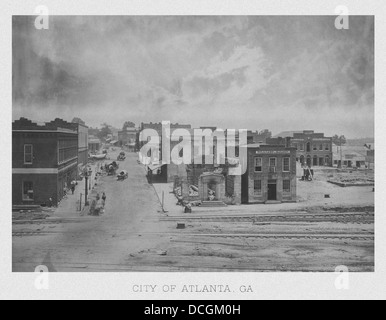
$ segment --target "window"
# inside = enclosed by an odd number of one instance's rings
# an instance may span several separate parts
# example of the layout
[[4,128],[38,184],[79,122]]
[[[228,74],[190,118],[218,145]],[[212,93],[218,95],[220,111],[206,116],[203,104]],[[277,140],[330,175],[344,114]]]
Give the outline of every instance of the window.
[[270,173],[276,173],[276,169],[277,159],[275,158],[270,158],[269,161],[269,167],[270,167],[269,169]]
[[329,144],[326,144],[325,146],[325,150],[328,151],[330,150]]
[[23,201],[33,201],[34,199],[33,187],[33,183],[28,181],[24,181],[26,182],[23,182],[23,193],[22,195]]
[[323,151],[323,144],[320,144],[319,149],[321,151]]
[[290,158],[288,157],[284,158],[283,159],[283,171],[285,172],[289,172],[290,170]]
[[290,180],[283,180],[283,192],[288,193],[290,193],[291,189],[291,185]]
[[255,172],[261,172],[262,170],[262,158],[255,158]]
[[70,140],[64,140],[64,139],[58,141],[58,163],[61,164],[74,159],[78,156],[78,148],[77,141],[72,139]]
[[300,151],[304,151],[304,145],[302,142],[300,145]]
[[295,150],[298,150],[298,144],[296,143],[294,143],[293,147],[297,149]]
[[27,164],[32,164],[33,162],[33,146],[31,145],[24,145],[24,163]]
[[254,190],[256,194],[261,194],[262,192],[262,181],[260,180],[255,180],[254,183]]
[[313,150],[316,151],[317,151],[317,145],[315,143],[313,146]]

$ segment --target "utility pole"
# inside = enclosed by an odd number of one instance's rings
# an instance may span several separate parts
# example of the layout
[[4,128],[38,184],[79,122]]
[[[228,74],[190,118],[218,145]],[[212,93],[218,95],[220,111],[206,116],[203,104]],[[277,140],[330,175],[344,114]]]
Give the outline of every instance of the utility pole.
[[341,169],[343,166],[343,162],[342,147],[342,136],[340,136],[340,160],[341,166],[340,165]]
[[86,172],[85,181],[85,206],[89,205],[88,204],[88,177]]
[[87,167],[85,167],[83,173],[85,180],[85,206],[89,205],[88,204],[88,177],[89,179]]

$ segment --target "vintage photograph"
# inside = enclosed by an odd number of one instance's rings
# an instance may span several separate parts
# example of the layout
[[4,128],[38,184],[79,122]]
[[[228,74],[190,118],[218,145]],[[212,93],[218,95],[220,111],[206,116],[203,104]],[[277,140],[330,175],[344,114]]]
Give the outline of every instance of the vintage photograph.
[[374,16],[99,16],[13,15],[12,20],[12,271],[16,273],[41,271],[58,272],[375,272],[375,193]]

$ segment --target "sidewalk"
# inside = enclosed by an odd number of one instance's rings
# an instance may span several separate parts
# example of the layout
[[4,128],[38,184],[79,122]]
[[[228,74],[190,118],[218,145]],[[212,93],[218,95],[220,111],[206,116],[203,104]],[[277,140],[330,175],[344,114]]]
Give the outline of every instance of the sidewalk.
[[[52,216],[57,217],[78,217],[82,215],[87,215],[87,212],[84,213],[85,197],[85,179],[81,180],[83,181],[78,181],[78,184],[73,195],[72,194],[71,189],[67,194],[62,200],[52,215]],[[96,174],[96,170],[100,164],[94,164],[89,166],[92,168],[92,174],[88,181],[88,198],[90,199],[91,194],[94,188],[95,182],[98,180],[95,180]],[[80,212],[80,200],[82,207]],[[79,199],[82,193],[82,200]],[[90,188],[90,182],[91,184],[91,191]]]
[[162,200],[164,197],[164,209],[165,213],[168,213],[168,215],[178,215],[183,214],[184,210],[183,206],[178,206],[177,203],[178,201],[176,197],[173,192],[173,183],[160,183],[158,184],[153,184],[153,186],[156,192],[159,199],[161,206],[162,204]]

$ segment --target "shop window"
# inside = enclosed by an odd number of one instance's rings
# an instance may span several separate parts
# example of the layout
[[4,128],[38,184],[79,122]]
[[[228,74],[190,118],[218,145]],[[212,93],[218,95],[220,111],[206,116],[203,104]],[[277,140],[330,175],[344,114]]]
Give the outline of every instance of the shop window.
[[23,193],[22,195],[23,201],[33,201],[34,199],[33,183],[28,181],[24,181],[26,182],[23,182]]
[[255,172],[261,172],[262,170],[262,158],[258,157],[259,158],[255,158]]
[[288,180],[283,180],[283,192],[286,193],[290,193],[291,191],[291,184],[290,182],[292,181]]

